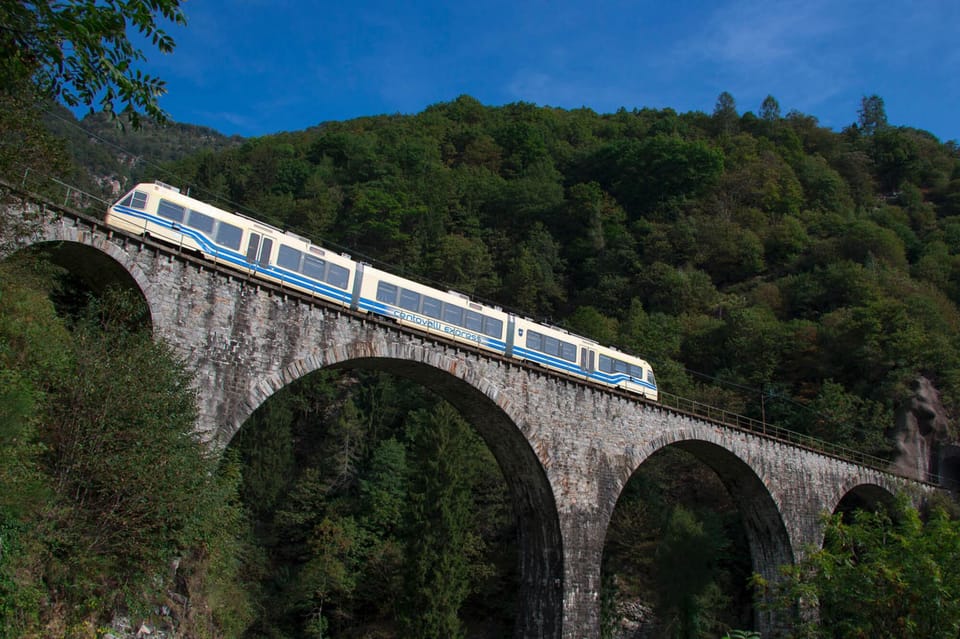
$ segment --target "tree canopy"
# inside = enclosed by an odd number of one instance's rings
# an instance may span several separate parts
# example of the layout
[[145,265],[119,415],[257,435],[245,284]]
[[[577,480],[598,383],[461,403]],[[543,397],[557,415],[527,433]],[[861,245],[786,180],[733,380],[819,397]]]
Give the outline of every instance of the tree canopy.
[[38,2],[0,2],[0,75],[8,85],[16,78],[30,78],[42,95],[70,106],[97,107],[111,113],[125,113],[136,124],[142,113],[159,122],[166,118],[156,99],[164,92],[164,81],[142,72],[137,66],[145,54],[131,42],[129,30],[134,29],[162,53],[170,53],[174,48],[174,42],[161,25],[161,19],[176,24],[186,24],[186,19],[178,0],[108,0],[101,2],[55,2],[44,0]]
[[[783,580],[777,584],[761,583],[775,593],[774,599],[782,612],[795,614],[792,637],[799,639],[853,639],[861,637],[908,639],[954,638],[960,630],[960,575],[957,564],[960,553],[960,523],[941,506],[936,508],[925,519],[902,495],[888,510],[856,511],[851,515],[840,513],[827,517],[824,547],[809,549],[800,564],[783,568]],[[806,607],[797,608],[798,600]]]

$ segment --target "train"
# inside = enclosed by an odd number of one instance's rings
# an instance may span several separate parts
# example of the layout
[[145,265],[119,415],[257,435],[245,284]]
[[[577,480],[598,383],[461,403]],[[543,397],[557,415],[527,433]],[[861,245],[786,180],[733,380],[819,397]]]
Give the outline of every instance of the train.
[[325,249],[306,238],[239,213],[228,212],[184,194],[178,188],[161,182],[139,183],[108,208],[104,222],[111,228],[151,238],[194,252],[215,263],[361,312],[378,315],[415,329],[440,336],[506,357],[540,366],[568,376],[624,390],[657,402],[658,392],[654,372],[646,361],[595,341],[473,299],[456,291],[441,291],[352,259],[349,255]]

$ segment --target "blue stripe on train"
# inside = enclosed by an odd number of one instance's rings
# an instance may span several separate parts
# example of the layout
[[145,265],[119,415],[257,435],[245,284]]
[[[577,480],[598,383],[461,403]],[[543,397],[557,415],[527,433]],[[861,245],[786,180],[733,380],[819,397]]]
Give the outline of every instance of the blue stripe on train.
[[166,219],[150,215],[142,211],[125,207],[115,206],[116,210],[124,214],[144,220],[182,234],[194,240],[203,251],[219,260],[225,261],[244,270],[252,270],[257,272],[323,295],[329,298],[349,304],[351,297],[348,292],[319,281],[307,278],[298,273],[277,267],[263,267],[257,264],[252,264],[246,260],[245,256],[235,251],[224,248],[214,243],[201,233],[188,227],[180,226],[174,227],[173,223]]
[[[462,328],[438,320],[417,315],[423,322],[418,322],[398,317],[398,313],[413,315],[409,311],[371,299],[361,298],[358,303],[359,308],[424,329],[447,335],[452,338],[457,338],[461,341],[468,343],[478,343],[489,349],[502,354],[506,349],[506,341],[496,338],[470,331],[471,334],[477,335],[478,340],[472,340],[454,334],[453,330]],[[436,324],[436,327],[429,324]]]
[[573,374],[587,377],[605,384],[614,386],[627,381],[653,390],[657,390],[655,386],[645,381],[636,379],[622,373],[609,374],[601,371],[595,371],[588,373],[581,367],[575,363],[543,353],[514,345],[514,353],[522,358]]
[[575,363],[539,352],[515,345],[514,348],[514,353],[520,357],[526,359],[574,374],[581,375],[585,374],[582,368]]

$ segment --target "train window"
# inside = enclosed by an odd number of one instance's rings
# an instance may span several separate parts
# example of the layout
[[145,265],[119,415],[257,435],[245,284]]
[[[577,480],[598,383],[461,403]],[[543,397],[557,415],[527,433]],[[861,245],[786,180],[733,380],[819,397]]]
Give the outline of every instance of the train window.
[[560,341],[553,337],[549,336],[544,336],[543,343],[543,352],[554,355],[558,355],[560,350]]
[[172,221],[181,223],[184,221],[185,213],[185,208],[162,198],[158,204],[157,211],[158,215]]
[[399,306],[407,310],[415,312],[419,312],[420,300],[421,296],[417,292],[406,289],[400,289]]
[[301,252],[288,246],[281,244],[278,250],[277,261],[277,265],[283,268],[294,271],[299,271],[300,267],[300,263],[302,256]]
[[543,351],[543,336],[535,331],[528,330],[526,343],[528,348],[539,351]]
[[450,304],[444,304],[443,309],[443,315],[442,319],[446,322],[458,326],[463,326],[463,319],[464,309],[460,307]]
[[601,354],[599,357],[599,370],[605,372],[610,373],[614,372],[613,365],[613,360],[609,357],[605,355]]
[[187,222],[187,226],[205,233],[212,233],[215,219],[210,216],[191,210]]
[[242,237],[242,229],[224,222],[219,222],[216,234],[216,242],[221,245],[236,250],[240,248]]
[[383,281],[379,281],[378,285],[376,297],[378,301],[393,305],[396,304],[397,293],[398,289],[395,285]]
[[630,373],[631,377],[633,377],[642,381],[644,377],[644,372],[642,367],[634,365],[630,365]]
[[424,296],[423,301],[423,306],[422,313],[428,317],[436,319],[440,319],[442,314],[442,302],[439,300],[428,296]]
[[503,330],[503,321],[499,319],[488,317],[484,317],[483,324],[483,333],[491,337],[501,337]]
[[301,272],[308,277],[317,280],[323,281],[326,267],[326,261],[311,255],[305,254],[301,268]]
[[349,278],[349,270],[341,266],[330,263],[328,271],[326,281],[332,285],[346,290]]
[[262,243],[262,245],[259,257],[259,264],[264,267],[268,266],[271,255],[273,240],[264,236]]
[[249,239],[246,255],[246,260],[252,264],[256,259],[259,247],[260,235],[252,232]]
[[141,210],[145,209],[147,200],[147,193],[136,191],[125,196],[118,204],[120,206],[130,206]]
[[560,350],[559,355],[564,359],[572,362],[576,362],[576,347],[571,343],[564,342],[560,342]]
[[483,316],[475,311],[467,310],[466,315],[465,328],[477,332],[482,332],[483,320]]
[[655,378],[652,369],[647,369],[647,382],[648,382],[655,385]]

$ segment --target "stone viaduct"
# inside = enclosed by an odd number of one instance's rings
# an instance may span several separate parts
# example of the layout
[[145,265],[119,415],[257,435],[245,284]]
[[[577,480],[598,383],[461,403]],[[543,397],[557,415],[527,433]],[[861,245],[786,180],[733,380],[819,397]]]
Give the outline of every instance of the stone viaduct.
[[[822,543],[821,513],[835,510],[846,497],[874,502],[906,487],[923,488],[902,478],[756,433],[749,432],[568,379],[399,327],[394,323],[304,297],[144,239],[109,230],[94,219],[46,204],[29,206],[42,218],[23,245],[48,248],[54,259],[95,286],[106,281],[123,281],[140,289],[149,306],[154,333],[174,346],[196,372],[200,416],[196,428],[203,439],[219,447],[228,444],[250,415],[278,389],[320,368],[367,368],[390,372],[419,382],[456,407],[471,422],[497,459],[510,490],[519,531],[521,597],[515,635],[524,638],[575,639],[599,637],[600,566],[607,526],[623,487],[646,458],[668,446],[689,452],[717,473],[740,510],[755,571],[772,578],[778,565],[796,560],[806,545]],[[757,629],[771,629],[777,621],[757,613]]]

